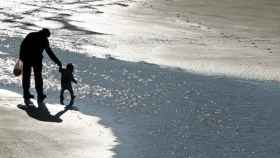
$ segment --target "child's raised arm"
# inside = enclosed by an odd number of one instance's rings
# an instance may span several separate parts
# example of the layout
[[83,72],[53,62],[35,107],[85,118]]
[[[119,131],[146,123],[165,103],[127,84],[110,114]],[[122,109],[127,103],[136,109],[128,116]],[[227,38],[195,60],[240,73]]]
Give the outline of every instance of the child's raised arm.
[[73,77],[72,80],[76,85],[77,83],[77,82]]
[[76,85],[77,83],[77,82],[74,77],[72,73],[71,76],[72,80]]

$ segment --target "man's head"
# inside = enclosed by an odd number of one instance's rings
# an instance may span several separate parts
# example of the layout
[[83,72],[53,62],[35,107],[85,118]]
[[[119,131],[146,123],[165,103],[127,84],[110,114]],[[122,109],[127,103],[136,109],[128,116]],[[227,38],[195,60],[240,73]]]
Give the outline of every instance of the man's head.
[[51,33],[50,33],[49,29],[45,28],[44,28],[41,30],[40,31],[43,35],[44,36],[48,38],[49,37]]

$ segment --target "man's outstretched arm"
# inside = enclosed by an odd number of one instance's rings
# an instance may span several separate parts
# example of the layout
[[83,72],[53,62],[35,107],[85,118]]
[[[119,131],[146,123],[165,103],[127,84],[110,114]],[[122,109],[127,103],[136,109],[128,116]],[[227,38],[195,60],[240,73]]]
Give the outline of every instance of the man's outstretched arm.
[[62,66],[62,63],[60,61],[55,55],[49,46],[48,45],[45,49],[45,50],[50,58],[60,67]]

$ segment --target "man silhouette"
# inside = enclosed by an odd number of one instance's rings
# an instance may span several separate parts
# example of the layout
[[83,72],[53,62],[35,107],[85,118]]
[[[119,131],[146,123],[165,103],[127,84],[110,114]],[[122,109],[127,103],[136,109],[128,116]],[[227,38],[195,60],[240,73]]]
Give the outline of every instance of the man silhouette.
[[46,97],[46,96],[43,92],[42,66],[43,54],[44,49],[49,56],[60,68],[62,65],[60,61],[55,55],[51,49],[49,45],[48,37],[50,36],[50,32],[48,29],[44,28],[43,29],[37,32],[32,32],[27,35],[22,42],[20,48],[20,59],[23,63],[23,71],[22,80],[23,92],[24,104],[29,105],[33,103],[29,99],[35,97],[29,92],[30,86],[31,69],[33,68],[34,75],[35,81],[35,88],[37,92],[37,100],[38,104],[41,104]]

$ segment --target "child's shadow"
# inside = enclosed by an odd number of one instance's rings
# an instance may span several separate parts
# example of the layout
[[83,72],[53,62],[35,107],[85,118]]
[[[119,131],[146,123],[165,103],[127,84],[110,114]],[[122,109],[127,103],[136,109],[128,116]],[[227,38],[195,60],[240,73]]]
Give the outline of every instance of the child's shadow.
[[57,114],[53,115],[52,116],[44,103],[37,107],[33,106],[28,106],[20,104],[16,106],[18,107],[18,108],[23,110],[31,117],[38,120],[48,122],[62,122],[63,120],[59,118],[69,109],[65,109],[61,111],[60,110]]

